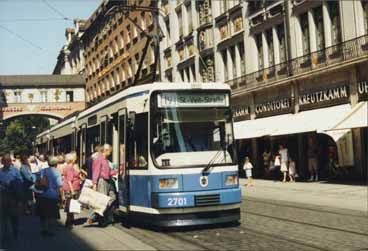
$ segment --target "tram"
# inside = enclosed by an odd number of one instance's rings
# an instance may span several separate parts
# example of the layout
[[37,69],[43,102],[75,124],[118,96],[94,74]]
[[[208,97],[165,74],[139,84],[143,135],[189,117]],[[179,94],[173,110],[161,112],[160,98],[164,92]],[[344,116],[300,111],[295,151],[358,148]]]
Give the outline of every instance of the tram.
[[222,83],[157,83],[130,87],[64,121],[38,136],[36,141],[41,150],[46,148],[52,155],[74,149],[78,154],[81,167],[85,164],[86,159],[93,151],[95,145],[108,143],[113,146],[112,162],[119,164],[119,173],[116,182],[120,212],[140,222],[163,227],[201,225],[230,222],[238,222],[240,218],[240,206],[241,194],[239,186],[238,171],[230,103],[231,88]]

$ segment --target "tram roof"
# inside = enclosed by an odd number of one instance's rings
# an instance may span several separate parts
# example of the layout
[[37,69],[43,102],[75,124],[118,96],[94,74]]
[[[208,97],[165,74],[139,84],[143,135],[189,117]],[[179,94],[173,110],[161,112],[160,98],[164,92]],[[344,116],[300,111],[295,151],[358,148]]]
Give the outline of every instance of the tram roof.
[[42,137],[46,135],[51,133],[56,130],[73,123],[77,119],[85,117],[92,113],[109,105],[127,96],[138,94],[142,92],[142,96],[148,95],[154,91],[163,90],[191,90],[189,89],[198,90],[202,89],[205,90],[230,90],[229,86],[223,83],[217,82],[202,83],[198,82],[186,83],[188,82],[178,82],[174,83],[170,82],[157,82],[150,84],[142,85],[131,87],[118,93],[95,105],[81,112],[77,115],[67,119],[47,130],[37,135],[37,138]]
[[110,104],[115,102],[127,96],[133,95],[135,94],[142,93],[142,96],[145,96],[144,93],[149,94],[154,91],[163,90],[191,90],[189,89],[198,90],[202,89],[205,90],[230,90],[229,86],[223,83],[217,82],[207,82],[209,83],[193,82],[190,83],[186,82],[174,82],[176,83],[168,82],[155,82],[151,84],[140,85],[128,88],[89,108],[81,112],[78,116],[78,118],[82,118],[89,115],[89,114],[94,112],[107,106]]

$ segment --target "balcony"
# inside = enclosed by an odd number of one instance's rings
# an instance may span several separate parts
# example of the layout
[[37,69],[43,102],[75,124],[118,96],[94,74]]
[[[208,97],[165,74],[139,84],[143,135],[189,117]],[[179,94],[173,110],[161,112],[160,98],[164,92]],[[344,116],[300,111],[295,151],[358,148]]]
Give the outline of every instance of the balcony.
[[255,88],[262,85],[271,85],[276,81],[284,79],[292,76],[297,77],[302,74],[308,72],[353,61],[363,58],[368,60],[368,34],[318,51],[298,57],[286,62],[276,65],[227,81],[226,81],[233,90],[245,90]]

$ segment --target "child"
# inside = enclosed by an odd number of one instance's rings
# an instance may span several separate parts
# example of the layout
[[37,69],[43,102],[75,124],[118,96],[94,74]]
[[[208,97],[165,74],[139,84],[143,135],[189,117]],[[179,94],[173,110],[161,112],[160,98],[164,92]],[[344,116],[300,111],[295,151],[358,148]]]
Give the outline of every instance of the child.
[[245,162],[243,168],[245,170],[247,178],[247,182],[246,186],[250,186],[254,185],[252,183],[252,170],[253,166],[250,161],[249,157],[245,157]]
[[293,158],[292,157],[288,158],[290,159],[289,164],[289,176],[290,182],[295,182],[296,166],[296,164]]

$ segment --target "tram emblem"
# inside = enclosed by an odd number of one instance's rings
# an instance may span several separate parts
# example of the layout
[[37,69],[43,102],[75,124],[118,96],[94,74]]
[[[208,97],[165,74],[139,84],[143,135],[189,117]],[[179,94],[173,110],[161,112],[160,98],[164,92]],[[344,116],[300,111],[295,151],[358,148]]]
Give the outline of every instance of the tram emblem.
[[200,183],[201,187],[207,187],[208,185],[208,177],[206,176],[201,176],[200,179]]

